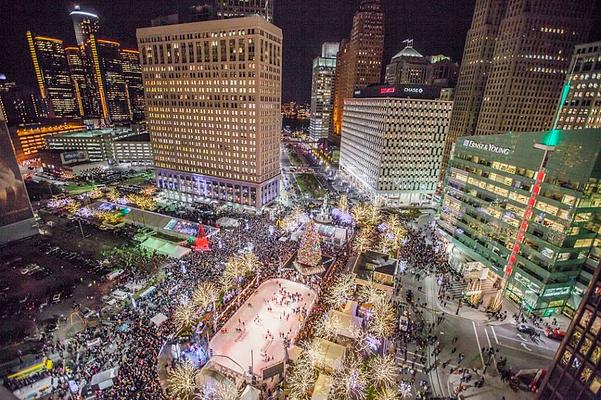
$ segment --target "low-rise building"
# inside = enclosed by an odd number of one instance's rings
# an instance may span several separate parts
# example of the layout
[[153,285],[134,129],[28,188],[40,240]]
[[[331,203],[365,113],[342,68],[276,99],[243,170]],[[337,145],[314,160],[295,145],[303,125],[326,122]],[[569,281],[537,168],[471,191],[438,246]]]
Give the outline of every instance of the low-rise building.
[[449,100],[441,100],[441,87],[426,85],[386,85],[368,87],[355,93],[355,98],[345,100],[340,156],[340,172],[354,184],[375,200],[381,200],[386,206],[417,205],[427,202],[435,191],[445,141],[449,126],[453,102]]
[[561,131],[525,133],[513,133],[459,138],[456,142],[444,181],[443,196],[438,223],[441,235],[448,243],[447,250],[451,256],[451,264],[460,271],[475,262],[486,268],[493,287],[504,288],[504,295],[527,312],[546,316],[562,312],[571,315],[576,310],[598,264],[601,256],[599,240],[601,203],[600,167],[601,129],[585,129],[577,131]]
[[137,129],[127,128],[109,128],[107,129],[96,129],[83,131],[62,133],[50,136],[46,138],[47,149],[68,150],[78,150],[87,152],[91,162],[107,161],[112,164],[114,160],[113,147],[113,141],[138,134]]
[[16,128],[16,135],[19,142],[15,145],[17,157],[17,161],[21,162],[38,157],[38,151],[46,146],[46,138],[57,134],[82,131],[86,129],[85,125],[77,122],[66,122],[59,124],[38,124],[22,125]]
[[114,159],[117,164],[128,164],[134,166],[153,166],[153,152],[148,131],[140,134],[126,137],[118,139],[113,142],[113,151]]

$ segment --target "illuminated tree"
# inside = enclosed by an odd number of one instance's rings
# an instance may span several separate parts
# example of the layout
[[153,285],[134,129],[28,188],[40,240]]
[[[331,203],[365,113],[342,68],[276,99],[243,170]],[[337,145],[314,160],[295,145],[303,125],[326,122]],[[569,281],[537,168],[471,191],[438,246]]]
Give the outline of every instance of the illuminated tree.
[[66,208],[70,215],[71,214],[72,215],[76,213],[80,209],[81,205],[80,203],[74,200],[72,200],[67,204]]
[[349,207],[348,202],[348,200],[346,195],[341,195],[339,200],[337,208],[340,210],[344,212],[348,212]]
[[358,233],[353,244],[353,250],[357,252],[357,253],[361,253],[371,248],[373,243],[372,233],[372,229],[362,228]]
[[366,285],[362,285],[359,290],[358,296],[358,300],[362,303],[366,303],[373,304],[380,301],[388,295],[383,291],[378,288],[372,283]]
[[102,222],[111,225],[116,225],[122,222],[122,220],[123,216],[118,212],[106,211],[100,211],[96,213],[96,217]]
[[383,387],[392,386],[396,384],[396,379],[398,375],[398,367],[394,358],[392,355],[386,355],[382,356],[376,356],[370,359],[367,364],[370,382],[376,387]]
[[368,225],[374,226],[378,224],[380,220],[381,216],[380,211],[380,207],[373,203],[369,203],[367,207],[366,217],[367,219],[366,221]]
[[240,286],[246,275],[248,271],[247,266],[242,258],[238,256],[232,256],[227,260],[224,271],[221,278],[221,283],[225,290],[229,290],[234,287]]
[[89,197],[94,200],[97,199],[101,198],[103,195],[102,191],[98,188],[96,187],[91,191],[89,193]]
[[186,362],[179,364],[172,370],[167,373],[167,388],[170,395],[173,398],[181,400],[187,400],[191,398],[196,388],[196,381],[199,371],[189,362]]
[[285,378],[285,385],[289,392],[288,399],[293,400],[307,400],[311,398],[309,392],[313,387],[318,375],[317,367],[323,365],[325,354],[318,344],[319,343],[315,340],[301,344],[303,350],[299,358],[293,363],[292,370]]
[[342,327],[342,323],[339,317],[334,314],[330,312],[323,315],[321,319],[317,323],[315,327],[315,335],[322,338],[327,340],[331,340],[335,339],[338,333]]
[[347,355],[346,359],[342,367],[336,370],[333,375],[332,384],[333,398],[336,399],[361,400],[365,399],[368,382],[367,381],[367,377],[360,360],[351,353]]
[[313,267],[320,265],[322,257],[320,241],[320,237],[314,222],[311,219],[305,226],[303,235],[301,239],[297,257],[297,261],[301,264]]
[[224,380],[213,385],[204,385],[201,389],[201,393],[197,397],[198,400],[240,400],[240,392],[235,384],[236,383],[229,379]]
[[106,195],[108,200],[112,202],[116,202],[120,195],[116,188],[114,187],[110,187],[108,190],[107,195]]
[[379,400],[398,400],[399,398],[399,391],[395,388],[391,386],[383,386],[377,393],[375,398]]
[[368,209],[366,204],[364,203],[359,203],[354,206],[351,211],[353,218],[358,225],[363,225],[367,222],[368,216]]
[[339,276],[334,282],[328,291],[325,298],[326,302],[334,308],[339,309],[343,307],[352,296],[354,292],[355,284],[354,280],[354,276],[350,274],[345,274]]
[[382,339],[382,341],[393,334],[394,332],[396,321],[396,315],[394,306],[388,298],[383,297],[376,300],[372,305],[372,312],[368,324],[368,331],[377,337]]
[[156,208],[157,204],[153,197],[145,195],[139,194],[130,194],[126,196],[126,197],[129,202],[135,205],[140,208],[147,210],[153,210]]
[[259,260],[257,256],[251,250],[242,256],[241,261],[244,269],[247,276],[253,273],[263,265]]
[[205,309],[209,307],[214,305],[217,300],[219,296],[219,291],[218,287],[214,283],[207,281],[203,281],[196,288],[193,293],[192,299],[195,307],[197,307],[200,309]]
[[180,331],[188,329],[191,327],[197,314],[195,308],[191,302],[185,305],[178,305],[173,314],[173,321],[177,331]]

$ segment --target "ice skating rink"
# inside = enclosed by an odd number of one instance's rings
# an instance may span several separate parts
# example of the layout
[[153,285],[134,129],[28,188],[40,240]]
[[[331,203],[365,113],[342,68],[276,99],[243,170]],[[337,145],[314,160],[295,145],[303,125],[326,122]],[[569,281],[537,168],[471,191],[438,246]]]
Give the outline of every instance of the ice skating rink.
[[[251,296],[227,322],[225,326],[213,338],[209,343],[214,355],[211,360],[231,370],[242,373],[240,365],[248,373],[251,365],[251,349],[253,353],[253,373],[259,375],[264,368],[285,360],[285,342],[294,342],[300,328],[316,297],[316,293],[308,287],[299,283],[283,279],[272,279],[261,284]],[[226,356],[236,361],[240,366],[238,366],[228,358],[221,356]]]

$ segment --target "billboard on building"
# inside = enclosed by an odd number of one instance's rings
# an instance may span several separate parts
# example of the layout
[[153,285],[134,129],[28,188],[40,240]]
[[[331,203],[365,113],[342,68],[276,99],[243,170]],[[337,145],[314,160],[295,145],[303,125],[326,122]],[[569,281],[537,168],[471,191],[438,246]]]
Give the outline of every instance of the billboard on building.
[[13,145],[5,122],[0,119],[0,227],[4,226],[28,219],[33,218],[33,213],[26,189],[17,163]]
[[89,161],[89,156],[87,151],[81,150],[71,150],[69,151],[65,151],[61,153],[60,157],[63,165],[68,165],[81,162]]

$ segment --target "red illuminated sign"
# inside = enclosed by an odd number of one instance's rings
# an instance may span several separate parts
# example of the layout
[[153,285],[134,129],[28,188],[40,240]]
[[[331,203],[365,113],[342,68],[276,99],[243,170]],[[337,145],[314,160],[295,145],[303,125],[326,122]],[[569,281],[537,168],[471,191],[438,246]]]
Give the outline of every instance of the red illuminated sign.
[[394,87],[382,87],[384,88],[380,88],[380,94],[388,94],[396,92]]

